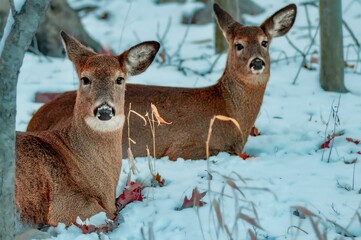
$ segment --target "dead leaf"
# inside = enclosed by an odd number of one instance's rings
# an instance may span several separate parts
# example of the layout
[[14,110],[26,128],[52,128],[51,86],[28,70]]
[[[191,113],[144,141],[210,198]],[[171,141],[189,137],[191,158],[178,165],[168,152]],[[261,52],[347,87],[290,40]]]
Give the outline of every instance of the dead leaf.
[[88,234],[94,232],[100,233],[101,232],[106,234],[114,230],[118,225],[119,224],[114,221],[107,221],[107,222],[99,226],[97,226],[90,224],[85,224],[81,225],[77,223],[74,223],[74,225],[81,229],[82,233],[84,234]]
[[353,164],[357,163],[357,159],[358,160],[356,157],[355,159],[349,160],[344,160],[344,163],[347,164]]
[[360,143],[360,140],[355,139],[351,138],[346,138],[346,141],[351,142],[357,145]]
[[119,196],[120,197],[116,198],[116,205],[118,209],[119,210],[123,209],[125,206],[131,202],[136,201],[142,201],[143,199],[141,192],[144,188],[144,186],[139,182],[131,182],[127,183],[127,186]]
[[311,63],[318,63],[319,61],[320,60],[316,57],[311,57],[310,60]]
[[165,179],[162,179],[161,175],[158,173],[155,175],[153,175],[153,180],[161,187],[163,187],[165,183]]
[[187,198],[187,196],[185,196],[183,203],[180,209],[178,210],[182,210],[186,208],[199,207],[204,206],[202,205],[207,204],[204,202],[200,200],[205,196],[207,192],[200,193],[197,188],[194,188],[192,192],[192,195],[190,199]]
[[166,122],[160,115],[155,105],[151,103],[151,107],[152,111],[153,112],[155,117],[156,117],[158,124],[158,126],[162,124],[166,124],[169,125],[173,123],[171,122]]
[[237,155],[244,160],[245,160],[251,156],[249,155],[245,152]]
[[341,131],[337,133],[333,133],[332,135],[328,135],[326,140],[322,145],[321,143],[320,149],[329,148],[331,147],[329,146],[331,141],[336,137],[341,136],[344,134],[344,131]]
[[101,16],[97,17],[101,20],[108,20],[110,15],[109,12],[104,12]]

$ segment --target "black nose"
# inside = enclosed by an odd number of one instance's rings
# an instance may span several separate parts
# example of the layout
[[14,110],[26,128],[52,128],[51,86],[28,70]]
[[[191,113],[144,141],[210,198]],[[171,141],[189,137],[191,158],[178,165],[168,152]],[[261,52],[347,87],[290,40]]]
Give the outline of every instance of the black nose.
[[253,59],[250,65],[251,70],[253,68],[255,70],[261,70],[265,65],[264,61],[259,58],[254,58],[256,59]]
[[108,105],[108,104],[105,103],[95,109],[94,113],[97,118],[103,121],[105,121],[109,120],[114,116],[115,112],[113,108]]

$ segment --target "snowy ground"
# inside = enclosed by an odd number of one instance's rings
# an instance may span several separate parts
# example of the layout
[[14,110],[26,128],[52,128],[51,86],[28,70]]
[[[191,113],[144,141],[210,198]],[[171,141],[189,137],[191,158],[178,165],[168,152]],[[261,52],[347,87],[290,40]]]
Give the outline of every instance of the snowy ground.
[[[357,152],[361,150],[361,145],[346,141],[347,137],[361,140],[361,66],[346,70],[345,82],[350,93],[342,94],[323,92],[319,85],[318,72],[302,68],[295,85],[292,85],[302,60],[284,37],[272,41],[271,52],[273,62],[270,81],[256,125],[262,136],[250,137],[244,150],[252,156],[246,160],[224,153],[211,157],[209,161],[186,161],[179,159],[175,163],[164,159],[156,160],[156,169],[165,180],[165,187],[150,187],[150,173],[147,159],[141,158],[135,160],[140,173],[132,176],[133,180],[144,182],[148,186],[144,191],[144,201],[131,203],[121,212],[124,222],[110,234],[102,235],[102,239],[231,239],[226,232],[227,227],[233,239],[250,239],[248,229],[254,231],[258,239],[317,239],[311,220],[321,232],[326,231],[327,239],[340,239],[345,233],[343,227],[357,239],[361,239],[361,164],[344,164],[361,157]],[[71,2],[75,6],[89,2],[100,6],[97,10],[83,17],[83,22],[91,35],[105,46],[109,46],[118,53],[141,41],[154,40],[163,35],[171,18],[169,31],[165,36],[163,46],[173,56],[188,28],[180,23],[181,12],[190,8],[177,4],[156,5],[149,0],[109,1],[83,0]],[[77,80],[70,60],[40,57],[27,53],[20,73],[18,89],[18,100],[17,129],[23,132],[33,112],[41,105],[33,102],[35,92],[73,90],[77,88]],[[221,76],[226,57],[222,55],[212,73],[201,76],[186,69],[186,76],[175,67],[154,62],[146,73],[130,79],[128,83],[198,87],[212,84]],[[184,66],[199,72],[207,71],[216,58],[212,46],[214,25],[191,26],[179,53],[182,59],[206,56],[202,59],[185,61]],[[318,19],[318,10],[309,6],[310,21],[313,27],[309,31],[305,9],[297,2],[299,9],[295,25],[288,36],[300,50],[306,51],[316,30]],[[343,0],[344,18],[360,42],[361,2],[352,0]],[[185,196],[190,196],[194,187],[207,192],[204,200],[207,204],[203,207],[178,211]],[[291,2],[287,0],[277,1],[258,1],[267,11],[259,16],[246,16],[247,23],[259,24],[276,10]],[[82,235],[80,230],[73,226],[68,229],[59,226],[48,231],[59,234],[52,239],[99,239],[97,234]],[[332,134],[335,126],[335,133],[343,131],[343,135],[335,138],[331,154],[329,149],[319,149],[328,134]],[[129,170],[125,159],[119,186],[119,193],[123,189]],[[345,49],[347,62],[352,65],[357,58],[354,48],[350,47]],[[258,229],[247,223],[246,218],[239,218],[239,212],[257,220],[264,230]],[[293,206],[304,207],[317,215],[311,218],[297,215],[302,209],[297,212]],[[214,208],[214,199],[219,203],[224,226],[220,227]],[[355,43],[344,28],[344,46]],[[111,13],[108,20],[97,19],[105,12]],[[315,43],[310,52],[318,49],[318,36]],[[231,188],[227,181],[236,184],[238,188]],[[208,180],[208,167],[213,178]],[[311,67],[320,68],[316,62]],[[336,114],[339,98],[340,104]]]

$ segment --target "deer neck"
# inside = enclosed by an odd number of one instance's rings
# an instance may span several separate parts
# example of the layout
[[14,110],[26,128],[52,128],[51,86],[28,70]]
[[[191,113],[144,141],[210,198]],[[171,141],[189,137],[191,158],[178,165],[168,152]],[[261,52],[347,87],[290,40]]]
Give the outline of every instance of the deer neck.
[[77,117],[77,114],[73,114],[73,119],[67,128],[63,129],[63,133],[66,137],[68,148],[70,148],[73,161],[69,164],[73,165],[70,170],[74,178],[79,184],[86,183],[84,187],[89,189],[92,192],[97,192],[100,200],[111,205],[115,199],[109,198],[109,190],[111,189],[115,192],[119,177],[121,168],[122,156],[121,137],[122,139],[122,128],[111,132],[98,132],[91,129],[87,124],[84,119]]
[[244,141],[246,141],[251,129],[254,124],[261,107],[266,86],[268,80],[268,76],[260,75],[255,77],[254,81],[242,81],[245,79],[240,79],[236,74],[232,74],[227,67],[218,84],[226,104],[226,110],[229,116],[237,120],[240,125]]

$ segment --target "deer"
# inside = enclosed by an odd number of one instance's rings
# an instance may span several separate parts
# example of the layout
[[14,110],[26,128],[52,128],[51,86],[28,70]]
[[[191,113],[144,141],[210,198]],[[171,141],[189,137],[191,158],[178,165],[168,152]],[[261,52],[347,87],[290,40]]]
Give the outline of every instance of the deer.
[[[178,158],[198,160],[207,158],[205,144],[207,137],[210,120],[214,115],[223,115],[235,119],[240,125],[240,131],[230,122],[215,122],[212,135],[212,140],[209,144],[210,155],[215,155],[221,152],[227,152],[236,155],[242,153],[250,132],[260,111],[265,91],[270,75],[270,64],[269,47],[273,39],[284,35],[289,32],[296,18],[297,8],[295,4],[291,4],[277,11],[258,26],[245,26],[235,20],[224,10],[218,4],[214,4],[213,8],[218,24],[229,46],[226,64],[224,72],[220,79],[214,85],[202,88],[186,88],[157,86],[133,84],[128,84],[125,100],[125,111],[128,112],[130,102],[133,110],[139,113],[145,113],[149,111],[151,103],[155,105],[163,118],[173,123],[169,125],[160,125],[156,130],[156,158],[167,156],[171,161]],[[71,91],[65,93],[52,101],[45,104],[34,114],[28,125],[27,131],[39,131],[49,129],[56,129],[69,119],[74,114],[71,110],[77,96],[77,92]],[[130,120],[130,138],[137,142],[132,147],[133,155],[137,157],[146,156],[145,145],[152,145],[152,136],[148,126],[144,127],[143,119],[135,118]],[[127,148],[128,134],[128,129],[126,128],[123,138],[123,148]],[[122,157],[127,158],[126,153]]]
[[139,74],[145,71],[152,62],[161,45],[154,41],[143,42],[130,48],[117,56],[96,53],[65,32],[61,32],[62,41],[67,55],[74,65],[79,81],[79,87],[74,100],[73,113],[62,127],[36,132],[16,132],[16,167],[15,190],[15,203],[21,226],[55,226],[61,222],[68,226],[76,221],[77,216],[84,220],[99,212],[105,212],[109,219],[113,219],[116,215],[116,190],[122,165],[122,135],[125,118],[124,105],[124,98],[126,86],[125,80],[130,76]]

